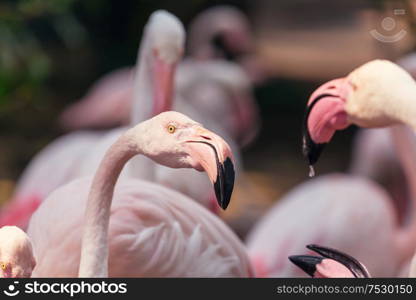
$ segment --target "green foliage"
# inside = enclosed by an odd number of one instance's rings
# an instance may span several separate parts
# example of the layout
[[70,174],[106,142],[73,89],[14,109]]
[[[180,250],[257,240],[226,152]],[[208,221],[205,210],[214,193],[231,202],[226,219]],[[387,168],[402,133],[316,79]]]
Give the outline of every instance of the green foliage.
[[50,55],[47,51],[48,47],[41,34],[38,34],[34,28],[36,24],[40,24],[44,27],[56,33],[66,47],[75,47],[85,41],[85,32],[82,26],[75,18],[72,11],[76,0],[14,0],[1,2],[0,7],[0,114],[6,114],[23,106],[30,105],[42,98],[46,91],[44,85],[52,73],[53,67]]

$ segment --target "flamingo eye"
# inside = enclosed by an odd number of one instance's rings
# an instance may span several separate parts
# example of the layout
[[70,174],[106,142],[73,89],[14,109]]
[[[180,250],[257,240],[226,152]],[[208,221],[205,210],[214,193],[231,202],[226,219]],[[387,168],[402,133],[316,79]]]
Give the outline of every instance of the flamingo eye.
[[173,134],[175,132],[176,128],[174,125],[168,125],[167,130],[170,134]]
[[6,264],[4,263],[0,263],[0,266],[2,270],[5,270],[6,268]]

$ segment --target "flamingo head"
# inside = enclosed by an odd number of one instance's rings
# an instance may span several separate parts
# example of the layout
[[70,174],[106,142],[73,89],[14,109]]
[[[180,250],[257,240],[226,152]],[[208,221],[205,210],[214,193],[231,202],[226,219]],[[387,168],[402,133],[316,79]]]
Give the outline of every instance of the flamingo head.
[[304,154],[312,165],[316,163],[325,145],[330,141],[337,130],[341,130],[353,124],[363,127],[384,127],[399,123],[406,123],[410,118],[408,110],[409,104],[403,102],[411,100],[416,91],[415,83],[409,74],[403,69],[390,61],[382,60],[374,60],[363,65],[353,71],[346,77],[329,81],[321,86],[310,96],[307,106],[304,122],[303,149]]
[[146,29],[146,33],[149,38],[150,48],[149,58],[153,79],[153,89],[154,101],[153,116],[169,109],[172,105],[172,99],[174,83],[174,76],[177,63],[181,60],[184,51],[185,33],[182,23],[176,17],[164,10],[159,10],[152,14]]
[[190,23],[189,44],[190,55],[196,57],[204,59],[216,57],[234,61],[240,56],[252,50],[253,44],[253,40],[249,22],[243,12],[232,6],[224,5],[218,5],[205,10],[195,17],[195,19]]
[[239,28],[238,26],[227,28],[228,27],[221,28],[221,30],[214,35],[212,39],[212,45],[215,50],[218,54],[218,56],[223,57],[227,60],[232,61],[237,61],[240,56],[244,55],[250,51],[250,34],[247,28],[242,24]]
[[337,250],[316,245],[308,245],[307,248],[321,255],[322,256],[302,255],[289,256],[289,260],[309,275],[316,278],[367,278],[371,276],[364,265],[354,258]]
[[0,230],[0,277],[9,277],[7,278],[16,277],[30,277],[37,261],[34,258],[32,245],[26,233],[16,226],[3,226]]
[[[177,112],[169,111],[160,114],[138,125],[141,129],[140,138],[145,139],[140,151],[158,163],[173,168],[193,168],[199,171],[205,171],[214,186],[217,202],[221,208],[226,209],[230,200],[233,188],[235,175],[233,163],[233,158],[231,150],[229,146],[221,137],[206,129],[200,124],[194,121],[182,114]],[[132,132],[134,135],[134,127]]]

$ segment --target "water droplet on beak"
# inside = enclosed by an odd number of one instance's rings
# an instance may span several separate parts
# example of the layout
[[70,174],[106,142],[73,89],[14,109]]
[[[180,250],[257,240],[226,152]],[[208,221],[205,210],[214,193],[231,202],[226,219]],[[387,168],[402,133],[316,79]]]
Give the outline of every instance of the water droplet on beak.
[[313,166],[311,164],[309,167],[309,177],[314,177],[315,175],[315,171]]

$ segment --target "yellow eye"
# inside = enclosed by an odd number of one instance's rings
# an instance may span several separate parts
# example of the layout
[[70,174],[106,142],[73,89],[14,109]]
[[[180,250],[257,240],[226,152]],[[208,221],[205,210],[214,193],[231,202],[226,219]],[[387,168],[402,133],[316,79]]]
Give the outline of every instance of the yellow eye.
[[4,263],[0,263],[0,265],[1,269],[5,270],[6,268],[6,264]]
[[171,125],[170,124],[167,128],[168,132],[172,134],[175,132],[176,128],[175,126]]

